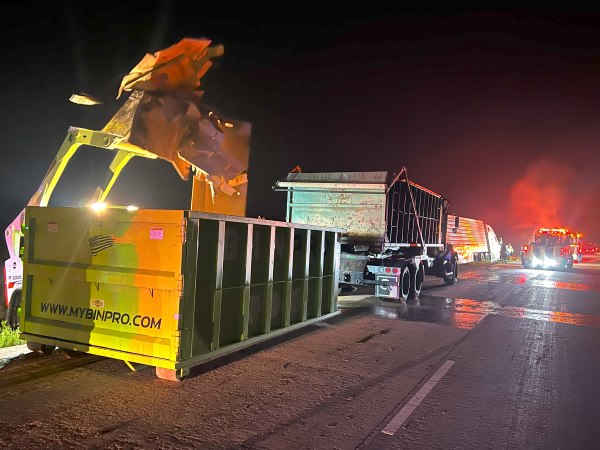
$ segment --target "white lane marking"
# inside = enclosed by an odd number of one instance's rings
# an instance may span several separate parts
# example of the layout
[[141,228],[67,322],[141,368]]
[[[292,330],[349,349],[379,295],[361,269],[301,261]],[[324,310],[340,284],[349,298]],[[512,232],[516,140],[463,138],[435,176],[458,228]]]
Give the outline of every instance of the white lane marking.
[[409,401],[390,421],[381,432],[388,435],[394,435],[400,428],[428,394],[442,378],[452,366],[456,362],[452,360],[447,360],[430,378]]

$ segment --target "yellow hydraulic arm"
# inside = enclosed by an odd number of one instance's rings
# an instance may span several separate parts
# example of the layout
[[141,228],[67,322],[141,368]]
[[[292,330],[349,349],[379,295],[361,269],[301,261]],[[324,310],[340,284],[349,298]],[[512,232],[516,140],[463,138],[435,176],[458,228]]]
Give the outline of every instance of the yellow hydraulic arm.
[[[66,136],[47,172],[37,190],[28,202],[28,206],[48,206],[50,198],[67,165],[79,148],[83,145],[117,151],[109,167],[109,173],[106,184],[98,187],[91,201],[101,202],[105,200],[119,175],[128,162],[135,156],[154,159],[159,157],[155,154],[130,143],[123,137],[105,132],[74,127],[70,127]],[[6,229],[5,234],[6,243],[11,257],[18,256],[24,223],[24,209]]]
[[112,173],[106,186],[98,188],[96,201],[101,201],[105,199],[121,171],[133,156],[139,156],[156,160],[157,155],[132,144],[128,142],[122,137],[104,132],[74,127],[70,127],[66,136],[55,158],[43,179],[37,191],[28,202],[28,206],[47,206],[53,191],[63,172],[69,162],[81,145],[88,145],[94,147],[118,151],[109,166]]

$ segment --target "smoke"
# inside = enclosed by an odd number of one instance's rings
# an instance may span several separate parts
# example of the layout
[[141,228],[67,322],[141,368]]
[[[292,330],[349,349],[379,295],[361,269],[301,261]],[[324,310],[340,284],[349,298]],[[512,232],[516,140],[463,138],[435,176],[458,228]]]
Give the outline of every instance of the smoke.
[[512,234],[519,235],[523,242],[526,242],[536,229],[542,227],[572,227],[575,225],[569,223],[574,214],[570,209],[572,204],[569,200],[573,198],[572,187],[575,176],[575,170],[546,158],[543,158],[529,165],[524,176],[513,184],[510,191],[510,195],[513,219]]

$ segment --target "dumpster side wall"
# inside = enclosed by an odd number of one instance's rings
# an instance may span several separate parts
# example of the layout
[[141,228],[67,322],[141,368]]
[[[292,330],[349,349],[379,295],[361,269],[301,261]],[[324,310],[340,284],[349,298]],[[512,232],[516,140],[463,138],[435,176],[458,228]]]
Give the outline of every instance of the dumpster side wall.
[[238,221],[232,217],[194,214],[188,221],[188,237],[186,246],[182,343],[182,360],[197,361],[214,353],[234,350],[254,340],[264,339],[273,333],[337,313],[337,268],[340,250],[340,230],[312,227],[294,226],[289,223],[246,219]]

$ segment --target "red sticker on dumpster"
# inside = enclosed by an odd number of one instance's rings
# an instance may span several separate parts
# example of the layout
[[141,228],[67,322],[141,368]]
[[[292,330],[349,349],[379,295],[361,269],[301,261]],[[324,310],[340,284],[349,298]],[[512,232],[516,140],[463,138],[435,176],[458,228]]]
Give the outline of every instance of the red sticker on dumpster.
[[153,240],[163,240],[164,236],[164,229],[162,228],[150,228],[150,239]]
[[58,223],[56,222],[48,222],[47,224],[47,228],[49,232],[58,232]]

